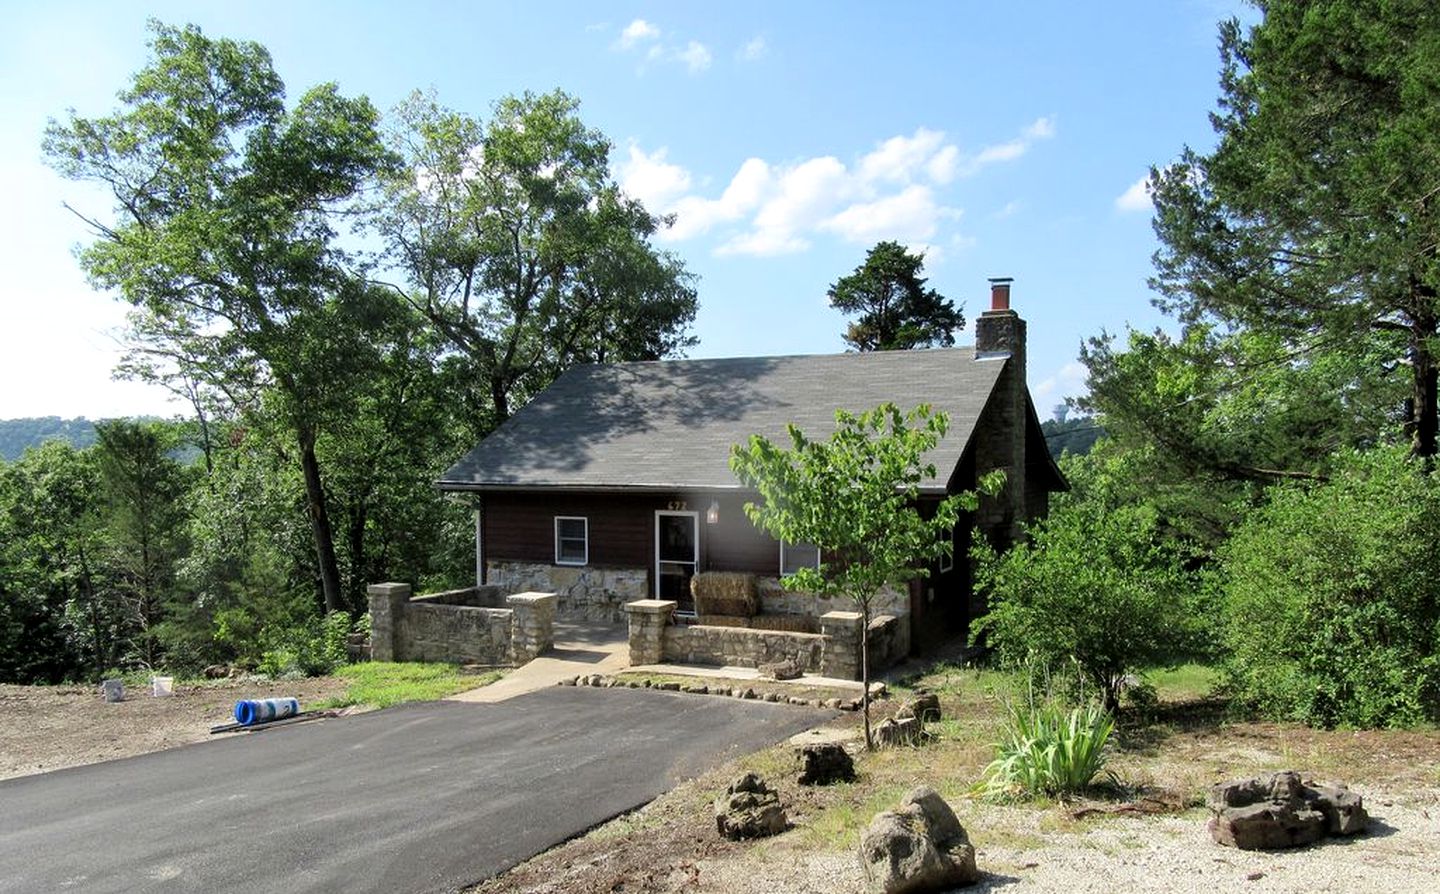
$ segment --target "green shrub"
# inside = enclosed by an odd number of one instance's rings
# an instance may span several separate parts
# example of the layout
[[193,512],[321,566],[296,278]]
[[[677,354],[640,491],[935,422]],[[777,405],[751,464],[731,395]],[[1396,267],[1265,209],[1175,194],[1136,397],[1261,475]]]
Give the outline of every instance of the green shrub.
[[1324,726],[1404,726],[1440,720],[1440,480],[1399,447],[1337,457],[1335,472],[1326,484],[1277,486],[1271,490],[1268,504],[1248,518],[1222,553],[1225,582],[1225,642],[1229,649],[1226,683],[1239,704],[1265,716]]
[[347,641],[352,625],[349,615],[342,611],[336,611],[297,625],[267,629],[261,636],[268,646],[262,654],[257,669],[260,673],[274,677],[301,676],[319,676],[331,674],[348,662]]
[[982,542],[976,548],[978,585],[989,599],[989,611],[976,625],[974,637],[996,648],[1002,660],[1017,665],[1037,662],[1058,673],[1076,664],[1088,683],[1100,691],[1106,709],[1115,710],[1125,677],[1147,667],[1176,663],[1194,653],[1201,639],[1203,612],[1198,606],[1205,588],[1184,567],[1184,557],[1158,537],[1155,512],[1148,506],[1110,507],[1097,500],[1061,501],[1046,520],[1031,528],[1031,539],[998,556]]
[[1048,699],[1012,704],[1002,740],[996,746],[997,758],[986,767],[984,789],[987,796],[1003,798],[1022,796],[1062,796],[1082,792],[1104,767],[1107,758],[1106,745],[1113,729],[1113,716],[1095,703],[1069,708],[1056,700]]

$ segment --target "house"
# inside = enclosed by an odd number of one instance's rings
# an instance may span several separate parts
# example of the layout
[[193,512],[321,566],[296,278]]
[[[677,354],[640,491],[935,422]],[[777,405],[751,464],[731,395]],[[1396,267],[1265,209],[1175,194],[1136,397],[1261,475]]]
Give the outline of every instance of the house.
[[781,590],[777,578],[801,564],[818,561],[813,546],[780,543],[750,524],[742,505],[754,495],[743,489],[728,468],[729,448],[756,433],[780,440],[792,421],[813,438],[833,432],[835,409],[862,411],[888,401],[907,409],[924,402],[951,415],[951,431],[929,456],[939,474],[921,485],[921,504],[974,486],[979,476],[998,468],[1008,475],[1005,488],[957,526],[953,560],[939,562],[904,592],[887,594],[879,609],[908,618],[912,644],[961,632],[983,607],[971,594],[968,551],[971,523],[1001,546],[1019,536],[1021,524],[1046,513],[1049,493],[1067,487],[1047,450],[1025,382],[1025,323],[1009,306],[1009,280],[993,280],[992,307],[975,321],[975,346],[908,351],[579,365],[567,371],[445,473],[437,485],[444,491],[471,494],[475,499],[477,582],[510,590],[557,592],[561,617],[619,621],[624,603],[642,599],[672,599],[691,609],[689,580],[705,570],[746,571],[762,578],[765,613],[816,616],[828,608]]

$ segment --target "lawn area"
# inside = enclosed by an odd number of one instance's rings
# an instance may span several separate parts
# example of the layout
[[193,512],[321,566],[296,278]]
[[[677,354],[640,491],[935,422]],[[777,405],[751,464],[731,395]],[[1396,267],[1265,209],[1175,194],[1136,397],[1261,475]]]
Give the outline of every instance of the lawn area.
[[315,706],[319,709],[359,706],[373,708],[383,708],[406,702],[435,700],[492,683],[504,676],[502,671],[488,671],[477,674],[462,673],[456,666],[448,664],[400,662],[363,662],[344,666],[333,674],[348,683],[345,695],[334,696]]

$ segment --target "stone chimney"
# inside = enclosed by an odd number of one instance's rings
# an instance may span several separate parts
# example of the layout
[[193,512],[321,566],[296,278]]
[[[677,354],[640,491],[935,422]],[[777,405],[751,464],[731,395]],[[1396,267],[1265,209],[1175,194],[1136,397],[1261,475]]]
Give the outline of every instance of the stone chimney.
[[1026,441],[1028,416],[1026,374],[1026,322],[1010,307],[1011,277],[991,277],[991,306],[975,322],[975,362],[1004,363],[990,399],[979,421],[975,436],[976,480],[996,468],[1005,472],[1006,482],[1003,491],[994,497],[982,497],[976,518],[979,527],[997,549],[1003,549],[1021,538],[1021,525],[1030,519],[1026,499]]

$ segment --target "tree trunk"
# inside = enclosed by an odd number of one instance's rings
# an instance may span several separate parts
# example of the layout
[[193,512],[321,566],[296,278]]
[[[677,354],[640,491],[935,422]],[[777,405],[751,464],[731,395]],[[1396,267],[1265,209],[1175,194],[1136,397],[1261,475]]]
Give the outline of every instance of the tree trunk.
[[865,743],[867,751],[874,751],[870,711],[870,684],[869,651],[868,644],[870,613],[869,598],[860,601],[862,624],[860,643],[861,654],[862,692],[862,707]]
[[1427,314],[1416,319],[1411,329],[1411,353],[1413,381],[1413,414],[1410,423],[1413,455],[1427,459],[1437,456],[1437,422],[1440,418],[1437,408],[1437,360],[1431,348],[1440,326],[1440,321],[1433,315]]
[[306,491],[307,510],[315,543],[321,586],[327,612],[346,610],[346,601],[342,592],[333,536],[319,464],[315,452],[315,433],[306,425],[297,432]]

